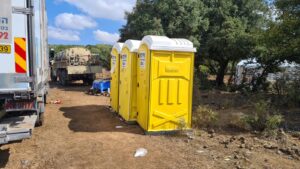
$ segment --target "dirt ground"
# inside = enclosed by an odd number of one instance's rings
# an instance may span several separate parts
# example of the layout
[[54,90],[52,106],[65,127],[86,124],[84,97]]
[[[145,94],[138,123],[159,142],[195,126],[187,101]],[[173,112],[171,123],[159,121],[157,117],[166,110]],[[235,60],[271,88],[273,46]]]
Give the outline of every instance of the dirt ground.
[[[196,131],[192,134],[188,134],[164,136],[150,136],[144,135],[142,130],[136,125],[127,125],[120,120],[119,117],[110,112],[109,107],[109,98],[102,96],[91,96],[84,93],[89,88],[78,85],[73,85],[66,88],[61,88],[52,84],[48,97],[48,101],[60,99],[63,104],[48,104],[46,108],[45,120],[45,124],[41,127],[34,130],[32,138],[18,143],[12,143],[1,147],[0,154],[0,168],[38,168],[42,169],[53,168],[57,169],[64,168],[99,168],[107,169],[116,168],[133,169],[137,168],[154,169],[180,169],[219,168],[268,168],[297,169],[300,165],[300,142],[299,138],[289,136],[289,147],[286,142],[281,144],[277,141],[268,141],[258,138],[254,135],[247,133],[231,133]],[[149,151],[145,157],[135,158],[134,154],[137,148],[145,148]],[[116,128],[116,126],[123,126],[123,128]]]

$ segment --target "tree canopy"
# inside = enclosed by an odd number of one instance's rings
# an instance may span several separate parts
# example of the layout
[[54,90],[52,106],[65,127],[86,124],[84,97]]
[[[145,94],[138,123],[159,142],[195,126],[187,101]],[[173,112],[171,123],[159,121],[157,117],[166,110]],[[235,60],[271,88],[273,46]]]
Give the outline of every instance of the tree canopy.
[[164,35],[175,38],[186,38],[192,41],[198,49],[196,61],[196,68],[198,68],[200,63],[206,63],[213,72],[217,74],[217,84],[222,86],[225,73],[229,63],[238,61],[244,58],[250,57],[252,50],[255,45],[255,35],[256,29],[261,29],[263,25],[264,13],[267,9],[266,4],[263,0],[252,0],[250,1],[238,0],[155,0],[138,0],[132,13],[127,13],[127,24],[120,30],[121,34],[121,41],[128,39],[140,39],[144,36],[149,34],[156,35]]
[[132,13],[127,13],[127,24],[120,29],[121,35],[121,41],[124,41],[128,39],[140,39],[146,35],[165,35],[171,37],[183,38],[187,38],[194,42],[197,47],[199,47],[202,32],[207,29],[208,24],[208,20],[203,18],[206,10],[202,1],[196,0],[138,0]]
[[258,29],[262,29],[264,21],[264,14],[267,10],[266,4],[261,0],[253,0],[249,1],[239,0],[229,0],[225,1],[221,0],[204,0],[205,4],[208,10],[205,16],[209,21],[209,27],[207,31],[205,31],[201,46],[203,52],[202,55],[206,60],[207,64],[211,71],[217,74],[217,85],[223,85],[224,81],[224,78],[229,62],[237,62],[243,59],[249,58],[252,54],[252,49],[256,46],[255,39],[256,33]]

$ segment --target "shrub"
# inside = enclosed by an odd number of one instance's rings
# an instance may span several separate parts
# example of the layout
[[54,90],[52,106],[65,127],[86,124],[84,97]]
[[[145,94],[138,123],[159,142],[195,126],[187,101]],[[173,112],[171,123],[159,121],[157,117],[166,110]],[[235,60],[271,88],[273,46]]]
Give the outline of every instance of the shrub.
[[250,127],[254,130],[267,133],[268,134],[275,134],[277,130],[280,126],[283,121],[283,117],[280,115],[271,115],[270,111],[271,111],[270,105],[264,101],[259,101],[261,102],[256,103],[254,107],[255,108],[255,112],[252,114],[244,117],[245,122],[249,124]]
[[300,80],[295,80],[295,82],[294,80],[288,88],[287,94],[288,100],[291,104],[292,102],[292,106],[300,106],[300,89],[299,91],[300,85]]
[[300,80],[298,79],[291,79],[289,75],[285,74],[283,74],[283,76],[275,80],[277,81],[271,86],[272,91],[276,93],[277,97],[276,98],[276,105],[284,106],[295,107],[300,106],[300,89],[299,91],[300,85]]
[[230,119],[229,122],[229,127],[241,130],[249,130],[249,126],[247,122],[244,119],[244,114],[240,113],[242,114],[230,114],[229,119]]
[[178,122],[178,130],[183,130],[187,128],[187,124],[185,120],[183,119],[185,118],[180,118]]
[[218,113],[213,111],[213,110],[205,106],[198,106],[198,107],[195,111],[193,115],[193,123],[195,127],[208,127],[206,128],[215,127],[217,125],[218,117]]

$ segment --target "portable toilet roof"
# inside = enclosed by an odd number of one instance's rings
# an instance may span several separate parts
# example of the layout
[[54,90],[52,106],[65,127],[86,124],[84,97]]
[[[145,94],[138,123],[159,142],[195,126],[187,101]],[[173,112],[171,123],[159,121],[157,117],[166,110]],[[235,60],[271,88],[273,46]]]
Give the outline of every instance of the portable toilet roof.
[[239,67],[254,68],[262,66],[257,62],[258,61],[254,58],[249,58],[251,59],[242,60],[236,65]]
[[278,67],[283,68],[288,68],[286,67],[295,68],[300,67],[300,65],[294,62],[289,62],[286,60]]
[[174,51],[191,52],[196,52],[196,48],[194,48],[193,43],[190,41],[186,39],[171,39],[165,36],[157,36],[147,35],[149,36],[145,36],[142,41],[142,44],[146,44],[150,50],[154,50],[169,51]]
[[140,46],[141,42],[142,41],[134,40],[128,40],[124,43],[123,47],[127,47],[128,48],[130,52],[137,52]]
[[124,45],[124,43],[115,43],[115,44],[112,49],[116,49],[118,53],[121,53],[122,49]]

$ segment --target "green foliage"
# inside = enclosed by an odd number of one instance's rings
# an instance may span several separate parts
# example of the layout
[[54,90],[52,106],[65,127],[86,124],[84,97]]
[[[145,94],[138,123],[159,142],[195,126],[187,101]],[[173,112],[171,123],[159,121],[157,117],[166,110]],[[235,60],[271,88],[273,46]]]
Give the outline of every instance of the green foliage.
[[253,114],[246,116],[243,119],[245,122],[249,124],[252,129],[258,131],[263,132],[267,134],[272,134],[276,133],[275,131],[279,128],[283,121],[283,117],[280,115],[271,115],[271,110],[270,106],[267,102],[263,101],[260,101],[254,105],[255,111]]
[[170,37],[183,38],[187,38],[194,42],[194,43],[198,48],[200,44],[201,33],[207,29],[208,24],[208,20],[203,17],[205,13],[205,8],[203,2],[198,0],[138,0],[134,9],[132,13],[127,13],[127,24],[120,29],[121,35],[121,41],[124,41],[128,39],[140,39],[146,35],[166,35]]
[[207,107],[203,106],[198,106],[198,107],[193,114],[193,125],[197,127],[207,127],[207,128],[211,127],[215,127],[217,125],[218,119],[218,113]]
[[252,53],[252,49],[256,46],[255,38],[256,31],[262,28],[265,17],[263,14],[267,11],[266,4],[261,0],[244,1],[228,0],[227,1],[221,0],[203,0],[208,9],[206,16],[209,21],[209,26],[202,39],[201,47],[202,55],[206,60],[213,60],[206,63],[217,75],[217,85],[220,86],[224,84],[224,75],[226,74],[228,65],[230,62],[234,62],[251,57]]
[[280,126],[283,121],[283,116],[279,115],[272,115],[274,116],[270,116],[267,121],[266,123],[266,127],[267,131],[277,130],[279,126]]
[[249,130],[249,125],[246,121],[243,115],[244,114],[230,114],[229,117],[229,127],[241,130]]
[[181,131],[182,131],[187,128],[187,124],[184,118],[180,118],[178,122],[178,130]]
[[276,6],[279,11],[278,15],[279,13],[278,21],[271,25],[270,29],[271,37],[274,41],[271,43],[273,43],[273,47],[276,52],[277,55],[280,56],[289,61],[295,61],[299,63],[300,63],[300,28],[299,30],[300,24],[300,1],[298,0],[276,0],[275,3]]
[[154,2],[150,0],[137,0],[136,5],[132,12],[130,13],[126,13],[127,23],[124,27],[120,29],[121,34],[121,38],[120,41],[125,41],[128,39],[140,39],[144,36],[148,34],[159,35],[163,35],[164,33],[161,23],[161,19],[157,18],[155,14],[155,7],[153,4]]
[[208,77],[210,72],[208,67],[207,67],[203,65],[201,65],[200,68],[199,72],[200,70],[200,72],[195,75],[199,75],[199,79],[200,87],[201,90],[208,90],[212,88],[212,84],[209,80]]
[[97,55],[97,59],[100,60],[101,66],[102,66],[107,69],[110,69],[110,58],[111,60],[110,54],[112,47],[111,45],[105,45],[100,44],[93,46],[94,45],[89,45],[85,47],[90,50],[91,50],[92,54],[96,54]]
[[255,83],[254,90],[259,90],[261,84],[266,81],[266,76],[270,73],[277,71],[280,63],[286,60],[287,61],[300,63],[300,7],[300,0],[275,0],[273,5],[275,5],[276,9],[271,17],[277,16],[276,20],[269,20],[265,28],[257,33],[257,40],[258,44],[254,50],[255,55],[257,58],[257,60],[261,65],[264,70],[263,74],[259,77]]
[[288,88],[287,95],[288,99],[293,105],[294,106],[298,106],[299,108],[300,104],[300,80],[296,80],[291,83],[291,84]]
[[145,35],[151,34],[154,35],[164,35],[175,38],[186,38],[192,41],[198,49],[198,53],[195,62],[197,67],[202,63],[207,64],[212,72],[217,74],[218,85],[222,85],[228,64],[250,56],[252,49],[255,45],[254,37],[256,29],[261,29],[264,16],[259,13],[267,11],[266,5],[263,0],[242,1],[240,0],[213,0],[215,1],[207,0],[138,0],[132,13],[127,13],[128,23],[120,30],[121,34],[121,41],[128,39],[140,39]]
[[284,74],[281,78],[275,80],[277,81],[271,86],[271,90],[276,93],[276,99],[275,97],[276,105],[281,106],[296,107],[300,106],[300,89],[299,91],[300,85],[300,80],[298,79],[290,79],[289,76]]

